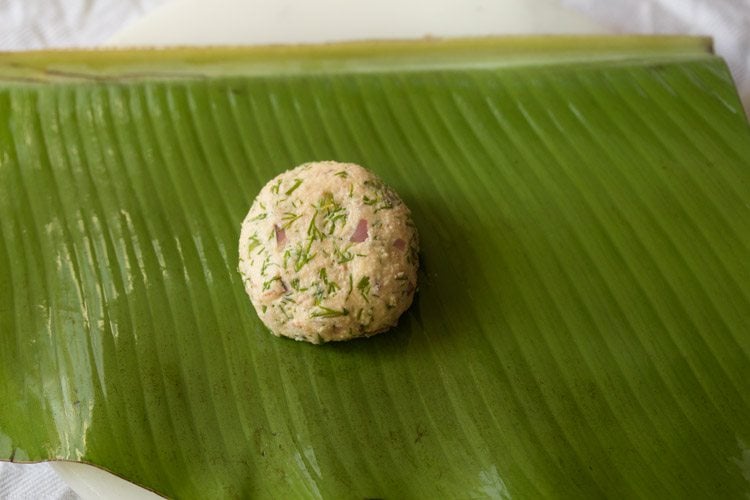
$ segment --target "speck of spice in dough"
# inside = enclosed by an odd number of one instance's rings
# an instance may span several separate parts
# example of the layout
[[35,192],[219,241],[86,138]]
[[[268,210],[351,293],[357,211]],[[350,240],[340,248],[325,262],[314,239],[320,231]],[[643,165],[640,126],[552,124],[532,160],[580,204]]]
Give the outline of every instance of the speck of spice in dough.
[[418,235],[409,210],[397,194],[373,173],[356,164],[325,161],[304,164],[278,175],[263,187],[253,203],[242,225],[239,246],[240,270],[246,290],[260,318],[273,334],[315,343],[376,335],[395,325],[401,315],[411,304],[416,287],[419,248]]

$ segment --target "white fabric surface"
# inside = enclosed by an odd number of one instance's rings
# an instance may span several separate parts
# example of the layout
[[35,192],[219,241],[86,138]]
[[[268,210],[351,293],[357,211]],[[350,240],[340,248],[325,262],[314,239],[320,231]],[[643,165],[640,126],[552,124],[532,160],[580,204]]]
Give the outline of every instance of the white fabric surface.
[[138,18],[166,0],[0,0],[0,50],[19,50],[58,47],[86,47],[95,46],[105,41],[130,21]]
[[4,500],[24,500],[28,499],[61,500],[75,500],[79,498],[55,472],[48,463],[32,464],[19,464],[0,462],[0,498]]
[[[563,4],[580,10],[620,31],[639,33],[688,33],[714,36],[716,51],[726,58],[732,70],[747,110],[750,111],[750,0],[561,0]],[[0,0],[0,50],[18,50],[54,47],[88,47],[95,46],[105,41],[126,24],[146,14],[150,9],[168,0]],[[0,462],[0,500],[37,499],[72,500],[78,497],[57,475],[48,464],[21,465]]]
[[708,35],[713,36],[715,51],[726,60],[731,70],[746,111],[750,116],[750,0],[561,0],[564,5],[584,11],[594,18],[621,32],[634,33],[683,34]]

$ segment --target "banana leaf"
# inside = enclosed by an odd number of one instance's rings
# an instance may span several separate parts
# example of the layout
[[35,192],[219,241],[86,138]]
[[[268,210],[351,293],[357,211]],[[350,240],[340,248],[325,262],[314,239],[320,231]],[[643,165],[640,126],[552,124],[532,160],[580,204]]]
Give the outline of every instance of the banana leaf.
[[[725,64],[702,38],[504,38],[498,39],[343,44],[330,46],[17,53],[0,55],[0,459],[18,462],[65,460],[91,463],[171,498],[333,498],[746,497],[750,492],[750,129]],[[246,296],[237,270],[239,225],[260,187],[275,174],[303,162],[325,159],[356,162],[369,167],[396,189],[411,208],[422,240],[419,295],[394,330],[370,339],[316,346],[274,337],[263,327]]]

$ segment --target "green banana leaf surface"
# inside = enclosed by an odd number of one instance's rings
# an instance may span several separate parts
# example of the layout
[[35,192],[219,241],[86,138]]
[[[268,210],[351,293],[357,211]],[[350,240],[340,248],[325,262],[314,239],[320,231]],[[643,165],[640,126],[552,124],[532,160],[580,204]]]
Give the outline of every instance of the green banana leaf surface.
[[[0,55],[0,459],[21,462],[68,460],[92,463],[170,498],[523,498],[562,497],[745,498],[750,492],[750,129],[725,64],[702,38],[620,38],[496,39],[344,44],[331,46],[20,53]],[[239,226],[259,188],[273,176],[302,162],[330,159],[360,163],[378,173],[410,205],[421,239],[420,291],[395,329],[370,339],[316,346],[273,337],[257,318],[237,272]]]

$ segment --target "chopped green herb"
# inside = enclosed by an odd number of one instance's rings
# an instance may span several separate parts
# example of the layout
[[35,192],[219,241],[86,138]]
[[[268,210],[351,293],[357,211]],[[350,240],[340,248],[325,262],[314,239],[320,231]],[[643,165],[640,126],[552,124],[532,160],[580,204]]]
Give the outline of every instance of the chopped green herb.
[[281,277],[277,275],[271,279],[264,282],[263,285],[263,290],[269,290],[273,282],[277,281],[281,282]]
[[337,212],[332,213],[326,216],[326,221],[325,223],[327,226],[329,236],[333,234],[336,228],[337,222],[342,226],[346,223],[347,217],[346,211],[342,208]]
[[307,234],[311,239],[310,241],[318,240],[322,240],[325,236],[318,228],[315,222],[315,218],[317,213],[311,218],[310,223],[308,227]]
[[314,303],[316,306],[320,305],[320,304],[325,297],[325,291],[321,285],[317,284],[313,293]]
[[351,273],[349,276],[349,287],[348,292],[346,298],[348,299],[351,294],[353,290],[353,276]]
[[372,310],[371,308],[366,314],[366,316],[363,321],[363,313],[365,313],[365,309],[360,309],[357,316],[357,321],[360,325],[362,327],[367,327],[373,321]]
[[342,264],[350,261],[354,259],[355,255],[350,249],[353,244],[350,244],[342,248],[335,248],[334,253],[336,259],[339,264]]
[[281,183],[281,179],[278,179],[276,183],[276,184],[271,187],[271,192],[274,194],[278,195]]
[[267,310],[267,306],[266,305],[262,305],[261,308],[263,314],[265,314]]
[[262,245],[262,244],[255,233],[254,236],[253,234],[249,239],[248,248],[248,252],[251,252],[256,248]]
[[341,178],[348,178],[348,173],[345,171],[343,170],[333,174]]
[[398,200],[397,195],[381,182],[366,180],[364,184],[374,189],[374,197],[364,195],[362,199],[364,204],[375,208],[375,212],[386,209],[392,209]]
[[287,321],[288,321],[292,318],[290,314],[288,313],[284,307],[284,306],[283,302],[282,304],[279,304],[279,308]]
[[294,222],[300,218],[301,218],[301,214],[297,214],[290,212],[286,212],[282,217],[282,221],[284,221],[284,224],[282,225],[283,229],[288,229]]
[[332,318],[336,317],[347,316],[349,313],[348,309],[344,308],[340,310],[332,309],[324,306],[318,305],[318,309],[312,312],[311,315],[312,318]]
[[337,223],[341,225],[345,224],[347,217],[347,211],[342,205],[335,201],[332,193],[326,192],[320,200],[318,206],[316,206],[316,216],[319,212],[323,217],[323,228],[329,236],[334,233]]
[[326,293],[329,295],[340,289],[338,284],[328,279],[327,272],[325,268],[321,268],[319,271],[319,276],[324,286]]
[[368,297],[371,288],[369,276],[363,276],[359,281],[357,285],[357,289],[358,289],[365,300],[369,303],[369,297]]
[[294,265],[295,271],[299,272],[304,266],[314,258],[318,254],[310,254],[313,239],[309,239],[306,247],[301,246],[303,245],[298,244],[294,251],[296,255]]
[[375,198],[369,198],[366,196],[363,197],[363,202],[367,205],[371,206],[375,206],[375,214],[381,210],[388,209],[392,209],[394,205],[391,201],[387,199],[383,199],[380,195]]
[[251,219],[251,221],[257,221],[265,219],[267,217],[267,213],[263,212],[256,216]]
[[298,278],[293,278],[290,283],[290,284],[295,291],[305,291],[309,288],[302,288],[300,284],[300,279]]
[[303,181],[301,179],[297,178],[296,178],[294,182],[294,185],[285,192],[285,195],[289,196],[290,195],[301,185]]
[[261,267],[261,275],[265,277],[267,269],[270,265],[270,255],[267,255]]
[[317,209],[325,213],[335,208],[336,204],[332,193],[327,191],[323,195],[320,200]]
[[346,214],[341,214],[330,218],[327,222],[328,231],[328,235],[332,235],[335,231],[337,222],[338,224],[339,222],[342,227],[345,223],[347,218]]

